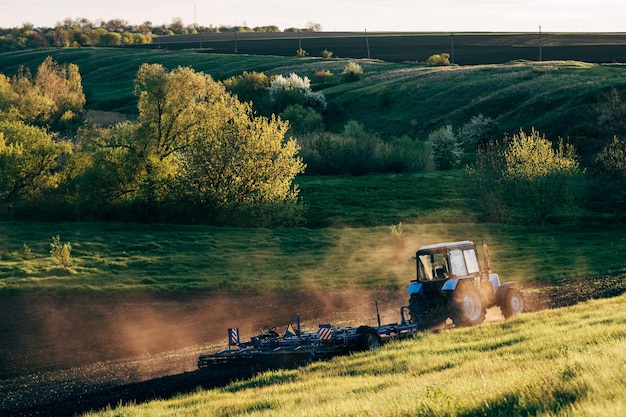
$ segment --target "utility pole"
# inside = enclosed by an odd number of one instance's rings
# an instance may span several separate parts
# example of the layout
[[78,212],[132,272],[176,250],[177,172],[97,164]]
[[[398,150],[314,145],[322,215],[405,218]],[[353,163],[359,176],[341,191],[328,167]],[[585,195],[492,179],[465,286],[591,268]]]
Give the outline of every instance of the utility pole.
[[539,25],[539,60],[541,63],[542,59],[542,38],[541,25]]
[[451,32],[451,64],[454,64],[454,34],[455,33]]
[[367,32],[367,30],[365,27],[365,38],[366,42],[367,52],[368,59],[371,59],[369,43]]

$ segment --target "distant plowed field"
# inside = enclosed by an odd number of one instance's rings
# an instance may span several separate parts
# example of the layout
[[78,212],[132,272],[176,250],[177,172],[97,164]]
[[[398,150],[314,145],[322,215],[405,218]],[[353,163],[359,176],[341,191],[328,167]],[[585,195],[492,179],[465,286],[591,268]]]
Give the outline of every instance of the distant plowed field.
[[226,32],[202,34],[155,37],[152,44],[136,46],[142,48],[187,49],[201,49],[210,53],[236,53],[240,54],[294,56],[300,47],[311,56],[321,56],[323,50],[333,51],[333,57],[354,58],[369,58],[395,62],[414,61],[423,62],[432,54],[448,53],[455,64],[465,65],[502,63],[518,60],[574,60],[595,63],[626,62],[626,33],[542,33],[431,33],[375,32],[370,34],[353,32],[286,32],[266,33]]

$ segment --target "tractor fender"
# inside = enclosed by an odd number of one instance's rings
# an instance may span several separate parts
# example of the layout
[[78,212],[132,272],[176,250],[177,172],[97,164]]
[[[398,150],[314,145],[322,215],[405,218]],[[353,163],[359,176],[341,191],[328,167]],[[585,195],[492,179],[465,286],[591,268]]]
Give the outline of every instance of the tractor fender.
[[498,287],[495,296],[496,294],[496,305],[501,306],[503,302],[506,293],[509,288],[512,288],[517,287],[517,282],[511,281],[512,282],[507,282],[502,284]]
[[451,278],[453,279],[448,279],[441,288],[442,291],[451,291],[455,290],[459,281],[459,279],[457,278]]
[[412,294],[417,293],[423,295],[424,295],[423,284],[418,282],[412,282],[408,287],[406,293],[408,294]]

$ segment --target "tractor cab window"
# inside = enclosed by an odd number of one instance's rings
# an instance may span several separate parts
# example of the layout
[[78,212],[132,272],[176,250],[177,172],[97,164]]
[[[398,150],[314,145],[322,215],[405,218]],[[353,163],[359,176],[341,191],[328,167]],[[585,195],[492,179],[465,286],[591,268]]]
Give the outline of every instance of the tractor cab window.
[[450,259],[451,273],[456,276],[468,276],[479,272],[479,268],[475,251],[474,249],[467,249],[463,250],[459,249],[455,249],[450,251],[449,255]]
[[418,276],[419,280],[433,280],[446,279],[448,276],[448,268],[445,254],[441,253],[421,255],[418,258]]
[[481,272],[480,271],[480,269],[476,254],[476,251],[473,249],[463,250],[465,260],[469,274],[473,274]]

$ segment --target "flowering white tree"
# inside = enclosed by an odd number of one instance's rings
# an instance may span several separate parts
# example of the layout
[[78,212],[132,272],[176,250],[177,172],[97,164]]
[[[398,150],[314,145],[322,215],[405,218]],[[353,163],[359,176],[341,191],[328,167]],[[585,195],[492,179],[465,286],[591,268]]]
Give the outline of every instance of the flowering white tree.
[[323,92],[314,92],[311,88],[311,81],[307,76],[301,77],[292,72],[288,77],[281,75],[276,76],[272,81],[268,89],[271,101],[281,107],[285,108],[290,105],[299,104],[308,106],[320,110],[326,109],[326,100]]

